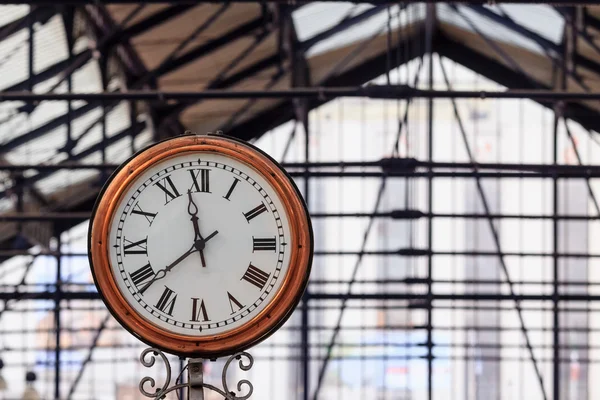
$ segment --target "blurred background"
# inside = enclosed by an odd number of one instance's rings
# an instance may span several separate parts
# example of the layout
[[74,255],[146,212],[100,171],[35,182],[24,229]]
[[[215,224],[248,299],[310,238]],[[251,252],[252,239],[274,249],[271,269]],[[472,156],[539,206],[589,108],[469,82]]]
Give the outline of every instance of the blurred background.
[[[191,131],[202,133],[220,131],[252,142],[279,161],[295,179],[311,212],[315,236],[315,253],[310,285],[297,311],[277,333],[251,350],[256,364],[248,373],[232,368],[228,380],[250,379],[256,399],[492,400],[501,399],[586,400],[600,397],[600,250],[600,181],[600,6],[534,2],[415,2],[272,2],[28,1],[22,5],[0,0],[0,365],[0,399],[142,399],[137,384],[147,374],[163,382],[163,368],[144,369],[138,358],[145,346],[120,327],[107,311],[93,285],[87,255],[88,220],[97,195],[112,171],[132,154],[157,141]],[[219,385],[225,359],[205,364],[205,381]],[[186,361],[171,357],[175,377]],[[266,99],[263,91],[278,91]]]

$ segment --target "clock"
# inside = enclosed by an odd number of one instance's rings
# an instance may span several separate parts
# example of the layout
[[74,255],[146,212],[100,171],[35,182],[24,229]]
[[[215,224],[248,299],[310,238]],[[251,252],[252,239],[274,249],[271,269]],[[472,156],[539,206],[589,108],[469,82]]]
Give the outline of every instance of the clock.
[[302,296],[308,281],[313,253],[313,239],[310,218],[300,193],[292,180],[275,160],[251,144],[223,135],[187,135],[159,142],[135,154],[115,171],[104,186],[94,208],[89,229],[89,257],[94,281],[104,302],[118,322],[138,338],[150,345],[179,356],[213,358],[236,353],[260,342],[276,331],[292,313]]

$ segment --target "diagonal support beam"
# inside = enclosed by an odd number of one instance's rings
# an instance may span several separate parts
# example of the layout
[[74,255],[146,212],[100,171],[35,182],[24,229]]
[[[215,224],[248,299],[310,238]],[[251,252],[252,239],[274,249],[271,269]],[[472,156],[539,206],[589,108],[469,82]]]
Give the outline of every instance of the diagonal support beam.
[[[348,288],[346,292],[343,296],[339,314],[332,335],[326,348],[326,354],[318,374],[318,378],[315,390],[312,399],[317,400],[322,386],[329,361],[331,360],[333,349],[336,343],[341,327],[343,317],[347,304],[348,296],[351,294],[353,285],[356,280],[359,268],[361,266],[367,241],[374,222],[375,218],[371,217],[367,226],[363,234],[363,240],[361,246],[361,250],[355,263],[350,280],[348,282]],[[403,131],[403,127],[406,126],[408,119],[408,114],[411,102],[411,99],[408,99],[402,121],[399,124],[395,142],[393,146],[392,151],[396,148],[400,140]],[[372,215],[376,213],[379,208],[386,185],[387,179],[384,175],[381,181],[376,200],[373,209]],[[417,87],[419,80],[421,69],[423,65],[423,58],[420,63],[415,74],[413,85]]]
[[143,20],[123,29],[119,35],[111,38],[106,44],[108,46],[113,46],[124,41],[129,40],[136,36],[140,35],[174,18],[188,11],[193,8],[199,6],[196,4],[180,4],[178,5],[174,5],[151,15]]
[[[483,6],[477,5],[467,5],[466,7],[487,18],[508,28],[533,41],[549,53],[550,57],[555,60],[559,60],[562,56],[562,48],[557,44],[534,32],[506,17],[498,14]],[[590,59],[580,54],[575,54],[574,56],[576,63],[590,70],[600,74],[600,63]]]
[[101,322],[96,332],[88,349],[88,353],[85,359],[82,363],[76,377],[73,382],[69,391],[67,399],[72,399],[74,394],[81,379],[85,371],[86,366],[91,362],[93,353],[97,345],[102,333],[106,327],[110,319],[111,313],[107,312],[104,318]]
[[56,7],[48,6],[34,7],[30,13],[1,27],[0,28],[0,41],[5,39],[26,28],[32,23],[37,23],[46,24],[58,11]]
[[[0,145],[0,154],[6,153],[30,141],[37,139],[67,123],[69,119],[69,115],[64,114],[28,132]],[[76,109],[71,112],[71,118],[76,119],[97,108],[98,104],[88,103]]]
[[[138,122],[134,125],[126,128],[114,135],[109,137],[103,142],[97,143],[77,154],[73,155],[67,160],[64,162],[69,163],[79,161],[99,151],[101,151],[102,147],[107,147],[127,137],[135,137],[146,128],[146,122]],[[47,177],[55,171],[43,171],[35,175],[28,178],[23,184],[25,186],[31,186],[42,179]],[[10,188],[0,192],[0,199],[6,197],[7,193],[14,188]]]
[[[485,214],[489,216],[487,219],[496,249],[499,255],[499,260],[505,280],[508,285],[510,294],[515,300],[515,308],[517,311],[521,330],[529,353],[529,357],[532,363],[539,383],[542,396],[546,400],[548,399],[545,389],[542,374],[535,356],[527,328],[524,319],[520,301],[516,299],[516,295],[515,288],[505,261],[499,236],[493,218],[491,218],[491,212],[486,195],[479,176],[474,176],[480,199],[484,208]],[[457,104],[455,99],[451,99],[454,115],[458,125],[466,152],[471,163],[476,163],[469,142],[463,123],[458,110]],[[439,64],[447,89],[452,91],[452,87],[443,64],[440,58]],[[479,170],[476,166],[475,171]]]
[[249,35],[256,31],[265,27],[265,25],[271,21],[270,17],[263,17],[261,16],[234,29],[217,38],[199,46],[188,52],[155,69],[152,73],[155,77],[167,74],[185,65],[209,54],[232,42]]
[[353,27],[355,25],[366,21],[371,18],[375,17],[388,7],[384,5],[379,5],[373,7],[362,13],[352,17],[344,18],[332,27],[304,41],[301,46],[304,51],[306,51],[315,45],[335,35]]

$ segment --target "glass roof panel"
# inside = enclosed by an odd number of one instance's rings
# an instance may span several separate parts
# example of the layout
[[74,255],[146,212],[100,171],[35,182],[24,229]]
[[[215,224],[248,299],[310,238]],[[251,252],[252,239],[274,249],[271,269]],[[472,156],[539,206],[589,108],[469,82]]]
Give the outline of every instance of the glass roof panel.
[[[24,102],[1,102],[0,107],[0,146],[67,114],[68,102],[46,101],[40,103],[29,113],[19,111]],[[46,131],[41,135],[2,155],[8,163],[19,164],[55,163],[64,161],[69,157],[61,149],[67,142],[67,125],[60,125]],[[42,71],[66,59],[68,55],[64,26],[61,16],[54,16],[46,24],[34,24],[34,72]],[[26,82],[29,76],[28,68],[29,50],[29,35],[27,27],[0,42],[0,90],[21,82]],[[83,151],[98,147],[96,151],[80,161],[85,162],[102,162],[99,144],[103,138],[101,121],[102,109],[98,107],[72,120],[71,136],[76,142],[71,154],[77,155]],[[98,171],[88,170],[79,171],[57,171],[45,177],[35,184],[36,188],[46,195],[51,195],[66,187],[77,184],[98,175]],[[72,75],[73,92],[98,92],[103,90],[100,75],[100,69],[96,60],[91,60]],[[123,103],[108,111],[106,121],[106,136],[110,138],[128,128],[130,124],[129,104]],[[131,154],[131,137],[125,137],[106,148],[106,163],[118,163]],[[29,13],[29,6],[0,6],[0,27]],[[68,86],[66,81],[55,87],[59,81],[56,76],[35,85],[33,89],[38,93],[44,93],[52,90],[56,92],[66,92]],[[148,143],[152,138],[150,126],[135,139],[135,150]],[[74,52],[78,53],[88,48],[91,42],[86,40],[77,40]],[[13,201],[7,197],[0,199],[0,211],[13,208]],[[3,191],[12,185],[10,181],[3,181],[9,176],[0,174],[0,190]],[[85,102],[73,100],[72,105],[74,110],[86,105]],[[26,176],[36,175],[33,171],[25,171]]]
[[444,4],[438,6],[438,18],[443,22],[452,24],[465,30],[473,32],[478,31],[491,40],[503,42],[515,45],[540,54],[545,54],[544,50],[539,44],[507,27],[488,18],[465,6],[457,5],[458,13],[450,6]]
[[545,38],[552,41],[558,45],[561,41],[563,33],[564,19],[556,10],[551,7],[546,5],[524,4],[505,4],[501,6],[484,6],[499,14],[505,13],[515,22],[539,34]]
[[342,19],[349,14],[354,15],[364,10],[373,7],[369,5],[356,5],[352,3],[315,2],[304,6],[293,12],[292,16],[299,41],[304,41],[309,38],[322,31],[330,28],[338,23]]
[[[382,7],[379,12],[364,20],[317,43],[307,51],[307,56],[312,56],[364,40],[371,37],[384,34],[388,28],[388,13],[386,7]],[[390,17],[389,25],[393,31],[401,25],[405,25],[424,19],[424,8],[421,4],[402,9],[398,5],[390,6]],[[309,37],[313,37],[327,30],[322,28]],[[371,8],[364,9],[361,13]]]

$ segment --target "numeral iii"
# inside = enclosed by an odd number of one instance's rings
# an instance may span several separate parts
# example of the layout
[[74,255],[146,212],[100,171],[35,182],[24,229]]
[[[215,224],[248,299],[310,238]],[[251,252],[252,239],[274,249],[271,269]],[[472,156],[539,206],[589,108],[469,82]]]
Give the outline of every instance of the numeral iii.
[[275,237],[269,238],[259,238],[253,237],[253,252],[260,251],[271,251],[275,252],[276,250],[276,239]]

